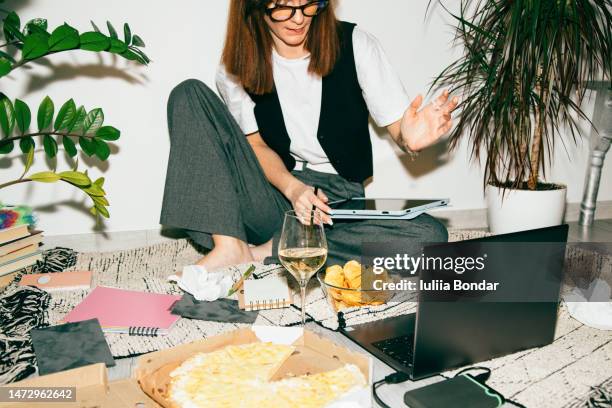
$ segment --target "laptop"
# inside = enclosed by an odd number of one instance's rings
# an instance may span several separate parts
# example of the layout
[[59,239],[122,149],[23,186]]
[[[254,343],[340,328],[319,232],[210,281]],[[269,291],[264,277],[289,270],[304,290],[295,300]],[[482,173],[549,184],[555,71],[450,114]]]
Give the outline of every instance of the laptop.
[[389,219],[394,220],[407,219],[411,219],[416,217],[425,211],[447,206],[451,199],[416,199],[376,198],[354,197],[335,201],[328,203],[331,209],[329,215],[334,219]]
[[[465,272],[462,276],[469,276],[475,282],[485,279],[489,282],[498,282],[504,290],[475,292],[471,291],[418,291],[419,300],[416,313],[343,328],[342,333],[393,368],[406,373],[414,380],[434,375],[451,369],[476,363],[531,348],[547,345],[553,341],[557,319],[558,303],[562,283],[568,225],[551,227],[456,242],[424,246],[423,257],[474,255],[488,252],[488,258],[482,271]],[[454,271],[449,274],[439,270],[423,268],[419,272],[421,281],[438,284],[458,277]]]

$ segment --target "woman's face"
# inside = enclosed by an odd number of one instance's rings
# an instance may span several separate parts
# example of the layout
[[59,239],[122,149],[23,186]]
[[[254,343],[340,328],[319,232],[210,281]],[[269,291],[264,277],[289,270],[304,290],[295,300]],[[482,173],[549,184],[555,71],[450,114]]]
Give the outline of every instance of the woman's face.
[[[264,18],[272,34],[276,40],[279,40],[286,45],[294,47],[302,45],[305,41],[312,21],[312,17],[305,16],[300,10],[295,10],[293,17],[286,21],[278,22],[274,21],[266,14]],[[285,0],[272,2],[267,6],[270,8],[280,5],[289,6],[300,6],[312,1],[313,0]]]

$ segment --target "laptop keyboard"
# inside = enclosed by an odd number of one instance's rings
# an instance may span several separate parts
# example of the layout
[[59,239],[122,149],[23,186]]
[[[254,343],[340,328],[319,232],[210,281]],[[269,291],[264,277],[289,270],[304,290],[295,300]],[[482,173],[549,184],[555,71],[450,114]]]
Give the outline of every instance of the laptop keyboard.
[[372,345],[397,362],[406,367],[411,367],[413,362],[413,350],[414,334],[401,336],[372,343]]

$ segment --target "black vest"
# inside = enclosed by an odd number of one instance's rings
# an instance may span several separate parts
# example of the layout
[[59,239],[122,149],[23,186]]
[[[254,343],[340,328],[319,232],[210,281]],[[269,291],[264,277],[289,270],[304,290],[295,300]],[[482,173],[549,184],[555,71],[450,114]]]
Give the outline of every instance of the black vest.
[[[317,137],[320,144],[338,174],[350,181],[361,182],[373,175],[372,148],[368,125],[369,113],[358,80],[353,49],[352,36],[355,24],[340,21],[339,32],[341,40],[341,53],[333,71],[322,79],[322,92],[321,111]],[[260,133],[265,143],[280,156],[288,170],[293,170],[296,163],[290,152],[290,139],[285,125],[281,107],[277,92],[275,90],[270,93],[259,95],[249,94],[255,103],[255,114]]]

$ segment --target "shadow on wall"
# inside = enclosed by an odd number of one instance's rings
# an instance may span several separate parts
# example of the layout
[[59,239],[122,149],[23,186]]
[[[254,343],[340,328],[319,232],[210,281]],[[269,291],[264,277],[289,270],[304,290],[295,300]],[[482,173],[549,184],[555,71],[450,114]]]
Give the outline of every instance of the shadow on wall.
[[141,85],[149,81],[145,74],[135,74],[128,72],[125,68],[121,68],[111,65],[94,64],[78,65],[63,63],[54,65],[46,58],[37,65],[46,66],[51,72],[46,75],[42,75],[34,74],[29,77],[25,87],[24,93],[27,94],[38,91],[46,87],[53,82],[68,81],[78,77],[99,78],[112,78],[119,79],[131,84]]
[[29,6],[33,3],[33,0],[6,0],[0,7],[9,10],[19,12],[20,10]]
[[[66,200],[44,205],[38,206],[33,207],[34,212],[40,214],[43,218],[45,213],[55,213],[59,211],[59,207],[67,207],[77,211],[90,217],[90,203],[88,197],[80,201],[77,201],[73,199]],[[105,232],[107,228],[106,224],[103,222],[96,222],[93,226],[92,230],[96,232]]]
[[[432,172],[448,163],[450,158],[448,142],[443,136],[443,140],[423,150],[415,160],[411,160],[410,156],[402,152],[398,153],[402,165],[411,176],[417,178]],[[385,128],[378,127],[370,117],[370,124],[378,137],[388,142],[396,150],[398,149],[396,144],[390,136]]]

